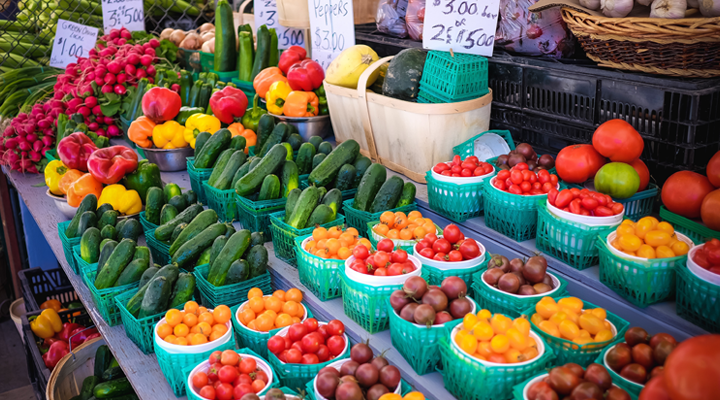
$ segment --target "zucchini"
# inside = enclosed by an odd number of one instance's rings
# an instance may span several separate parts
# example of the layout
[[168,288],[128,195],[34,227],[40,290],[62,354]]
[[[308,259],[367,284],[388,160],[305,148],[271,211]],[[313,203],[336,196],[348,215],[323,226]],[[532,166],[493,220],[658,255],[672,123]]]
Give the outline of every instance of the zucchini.
[[194,153],[194,157],[197,157],[203,147],[207,141],[212,135],[210,132],[200,132],[197,136],[195,142]]
[[156,266],[152,266],[145,270],[145,271],[142,275],[139,281],[139,287],[144,287],[155,275],[155,274],[161,269]]
[[207,227],[201,232],[182,244],[174,254],[172,257],[172,262],[182,268],[194,262],[206,248],[210,246],[217,237],[225,234],[227,227],[224,223],[216,223]]
[[288,138],[287,142],[291,145],[293,151],[297,151],[304,142],[304,141],[300,135],[296,133],[292,133]]
[[238,78],[242,81],[250,81],[253,63],[253,40],[252,33],[241,31],[242,27],[238,27],[238,39],[239,43],[238,60],[237,64],[239,73]]
[[93,390],[101,381],[102,376],[98,377],[94,375],[90,375],[84,379],[82,385],[81,390],[79,395],[81,400],[86,400],[90,399],[93,395]]
[[285,222],[288,221],[291,214],[294,209],[296,203],[302,193],[302,190],[298,188],[295,188],[288,193],[286,202],[285,211]]
[[268,66],[273,67],[277,67],[279,62],[278,36],[275,28],[270,28],[269,31],[270,37],[270,41],[268,61]]
[[293,189],[299,188],[299,171],[297,165],[292,160],[287,160],[283,165],[281,177],[282,197],[287,197]]
[[[98,229],[102,230],[106,226],[110,226],[115,227],[119,213],[114,210],[106,210],[98,219]],[[96,217],[99,215],[96,213]]]
[[287,222],[289,225],[297,229],[304,229],[311,214],[319,202],[320,196],[319,190],[312,186],[303,190],[295,205],[291,214]]
[[275,127],[275,119],[272,115],[268,114],[264,114],[260,117],[258,125],[257,138],[256,142],[255,149],[259,151],[267,140],[270,135]]
[[99,273],[114,250],[118,243],[114,240],[109,240],[103,245],[101,247],[99,258],[98,257],[97,273]]
[[135,250],[135,241],[128,239],[123,239],[115,248],[103,267],[97,275],[94,283],[97,290],[105,289],[113,286],[123,271],[131,261]]
[[245,153],[241,150],[235,150],[232,154],[226,165],[224,169],[218,178],[212,186],[220,190],[226,190],[230,189],[233,178],[235,174],[242,165],[246,161],[246,157]]
[[130,383],[127,378],[120,378],[118,379],[101,383],[95,386],[93,392],[94,396],[98,399],[115,398],[125,394],[133,393],[133,389]]
[[145,215],[145,219],[149,222],[156,225],[160,225],[160,216],[162,208],[165,204],[165,200],[163,190],[157,187],[150,187],[147,191],[146,196]]
[[92,227],[96,227],[97,223],[97,219],[96,214],[92,211],[86,211],[81,215],[77,230],[80,237],[88,229]]
[[337,188],[333,188],[326,193],[323,197],[321,203],[328,206],[332,209],[333,213],[333,220],[337,218],[337,214],[340,209],[342,205],[343,200],[341,191]]
[[329,155],[333,150],[332,144],[326,141],[323,141],[318,147],[318,152],[324,154]]
[[252,82],[258,74],[264,69],[268,67],[269,56],[270,50],[271,40],[269,31],[266,25],[262,25],[257,30],[257,47],[250,78]]
[[172,243],[174,243],[183,230],[189,225],[184,223],[183,223],[176,226],[176,227],[173,231],[170,241]]
[[168,204],[172,205],[180,212],[184,211],[188,206],[184,196],[180,195],[177,195],[173,197],[168,201]]
[[174,308],[184,304],[188,301],[191,300],[195,290],[195,277],[190,273],[180,273],[174,287],[172,294],[171,293],[169,308]]
[[323,153],[317,153],[312,159],[312,169],[314,169],[325,159],[327,155]]
[[308,174],[314,169],[313,165],[313,161],[316,153],[315,147],[310,143],[303,143],[298,151],[297,160],[296,160],[299,172],[301,175]]
[[146,284],[140,287],[138,291],[128,302],[125,307],[133,316],[138,317],[145,294],[153,279],[160,277],[165,277],[173,286],[179,275],[179,268],[175,265],[169,264],[159,269],[159,270],[154,276],[150,278]]
[[198,214],[186,227],[173,242],[169,250],[169,255],[173,256],[182,245],[199,234],[208,227],[218,221],[218,215],[213,209],[207,209]]
[[323,204],[319,204],[312,212],[305,226],[305,228],[313,227],[317,225],[322,225],[330,222],[335,219],[333,209],[328,206]]
[[250,274],[250,267],[247,261],[242,259],[238,259],[233,262],[230,267],[226,278],[225,285],[231,285],[237,283],[242,282],[247,280]]
[[98,262],[100,250],[101,234],[100,230],[92,226],[83,233],[80,243],[80,253],[83,260],[89,263],[94,263]]
[[249,171],[246,175],[239,179],[235,187],[237,194],[241,196],[247,196],[257,191],[266,176],[270,174],[278,168],[285,160],[287,151],[283,145],[275,145],[261,160],[256,166]]
[[319,136],[318,136],[314,135],[316,136],[311,136],[308,142],[312,144],[315,148],[317,150],[318,150],[320,145],[323,141],[323,139]]
[[203,211],[203,207],[199,204],[195,204],[190,206],[171,220],[159,226],[155,230],[155,238],[162,242],[170,239],[173,231],[177,225],[184,223],[188,223],[194,219],[199,213]]
[[358,155],[358,156],[354,163],[354,166],[356,170],[356,174],[354,182],[353,187],[358,187],[363,176],[365,172],[370,166],[372,162],[369,158],[362,155]]
[[207,182],[209,186],[215,187],[215,183],[219,178],[221,174],[225,171],[225,168],[229,161],[235,150],[231,149],[227,149],[222,152],[218,158],[216,163],[213,168],[213,170]]
[[237,232],[230,237],[218,256],[211,265],[208,277],[208,281],[215,286],[223,286],[225,282],[230,266],[235,260],[240,259],[243,254],[249,246],[251,231],[244,229]]
[[[263,145],[261,152],[258,155],[263,158],[267,153],[271,149],[276,145],[281,144],[284,136],[289,133],[289,126],[286,122],[281,122],[276,125],[268,138]],[[287,157],[287,151],[286,153],[285,158]]]
[[416,190],[416,186],[411,182],[406,182],[403,187],[402,193],[395,207],[403,207],[411,204],[415,202]]
[[177,209],[173,206],[169,204],[165,204],[162,208],[161,210],[160,217],[160,223],[157,225],[161,225],[166,223],[170,221],[176,217],[179,213]]
[[169,202],[173,197],[177,196],[182,195],[182,193],[181,189],[178,184],[173,183],[169,183],[165,185],[163,189],[164,197],[165,202]]
[[103,214],[107,211],[114,210],[114,209],[111,204],[107,203],[104,203],[97,208],[96,213],[98,220],[100,220]]
[[351,164],[344,164],[340,169],[338,173],[334,183],[334,187],[342,191],[348,190],[353,188],[356,175],[356,171],[355,167]]
[[85,212],[90,211],[95,212],[97,209],[97,197],[93,194],[87,194],[83,199],[78,207],[75,215],[68,226],[65,231],[65,235],[70,238],[80,237],[84,231],[78,231],[78,227],[80,222],[81,217]]
[[210,255],[209,264],[212,265],[217,257],[220,253],[227,242],[228,237],[224,236],[218,236],[213,242],[211,247],[211,251]]
[[227,129],[220,129],[209,138],[195,158],[194,168],[212,168],[220,154],[228,147],[231,141],[231,132]]
[[215,27],[217,34],[215,41],[214,66],[213,69],[218,72],[227,72],[236,70],[237,56],[237,46],[232,7],[230,5],[227,0],[219,0],[215,8]]
[[112,358],[113,358],[112,354],[107,345],[100,345],[96,350],[94,362],[94,376],[98,378],[102,378],[103,373],[109,366]]
[[331,183],[344,163],[353,163],[359,152],[359,144],[354,140],[350,139],[341,143],[311,172],[308,178],[308,182],[317,186],[325,186]]
[[268,261],[268,254],[267,250],[264,246],[260,245],[256,245],[251,248],[245,256],[245,260],[246,259],[250,266],[250,275],[249,279],[257,277],[266,273],[267,269]]
[[372,213],[376,213],[396,208],[396,206],[403,190],[404,182],[399,176],[391,176],[381,187],[377,193],[372,203],[369,211]]
[[376,195],[385,181],[387,173],[386,168],[380,164],[372,164],[365,172],[360,182],[352,207],[360,211],[369,211],[371,205]]
[[110,381],[124,377],[125,377],[125,375],[121,368],[118,366],[116,367],[112,367],[108,368],[103,372],[102,377],[103,381]]
[[262,233],[258,232],[252,232],[250,238],[251,238],[250,245],[252,247],[256,245],[263,245],[265,241],[264,237],[263,237]]
[[281,191],[281,187],[280,182],[277,176],[273,174],[265,176],[261,188],[259,192],[258,199],[260,201],[277,199],[280,198]]

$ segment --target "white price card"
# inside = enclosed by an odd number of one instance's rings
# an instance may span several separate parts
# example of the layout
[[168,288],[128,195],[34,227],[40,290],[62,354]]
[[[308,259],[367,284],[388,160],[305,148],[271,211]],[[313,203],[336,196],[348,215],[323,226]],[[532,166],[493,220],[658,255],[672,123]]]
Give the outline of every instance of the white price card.
[[493,52],[494,38],[499,10],[499,0],[427,0],[423,31],[423,49],[448,51],[451,49],[455,52],[491,56]]
[[105,32],[108,32],[112,29],[119,29],[123,27],[131,31],[145,31],[143,0],[102,0],[103,23]]
[[356,44],[355,40],[353,6],[352,0],[307,0],[309,7],[311,34],[312,59],[321,64],[324,69],[344,50]]
[[50,62],[50,66],[65,69],[68,64],[77,62],[77,57],[88,57],[90,49],[94,48],[97,38],[99,28],[91,27],[65,20],[59,19],[57,23],[57,29],[53,45]]
[[276,0],[255,0],[254,5],[255,26],[266,25],[268,29],[275,28],[278,38],[278,49],[287,49],[292,46],[296,46],[305,47],[305,31],[302,29],[289,28],[282,26],[279,22]]

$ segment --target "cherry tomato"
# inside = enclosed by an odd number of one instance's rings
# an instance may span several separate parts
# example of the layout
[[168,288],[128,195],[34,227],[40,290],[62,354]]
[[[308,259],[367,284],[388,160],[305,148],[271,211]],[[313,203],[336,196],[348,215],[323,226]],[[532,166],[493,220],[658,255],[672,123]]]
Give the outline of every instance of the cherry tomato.
[[441,252],[439,252],[434,255],[433,259],[439,261],[447,261],[445,257],[446,257],[446,254]]
[[513,179],[509,178],[505,181],[505,186],[508,188],[515,184],[512,180]]
[[415,250],[419,252],[420,251],[431,246],[432,245],[427,242],[428,241],[422,240],[418,242],[415,247]]
[[362,274],[368,274],[368,268],[366,264],[359,260],[356,260],[351,264],[350,268],[355,271]]
[[263,390],[266,385],[266,382],[262,381],[263,380],[256,379],[252,384],[251,386],[253,391],[253,393],[258,393]]
[[541,183],[536,181],[532,183],[532,189],[542,190],[542,185]]
[[528,170],[529,168],[528,164],[523,162],[517,164],[513,167],[514,169],[523,170]]
[[346,344],[344,338],[338,335],[332,335],[327,340],[327,347],[330,353],[334,356],[338,356],[342,353],[345,348]]
[[580,210],[579,215],[588,216],[590,216],[591,215],[589,211],[584,208],[581,207]]
[[494,179],[496,180],[493,180],[493,186],[501,190],[506,190],[506,186],[505,182],[498,179]]
[[288,363],[297,364],[301,362],[302,357],[302,353],[300,350],[292,348],[293,349],[288,350],[286,355],[287,361]]
[[465,160],[473,163],[478,163],[479,161],[477,157],[473,155],[472,156],[468,156]]
[[345,328],[344,324],[340,321],[336,319],[329,321],[327,325],[327,332],[330,336],[334,336],[336,335],[340,336],[344,334],[345,332]]
[[[551,205],[555,205],[557,196],[559,193],[556,188],[551,188],[553,189],[548,190],[548,201]],[[543,190],[544,192],[544,187]]]
[[250,357],[244,357],[240,362],[239,368],[241,373],[245,373],[249,374],[255,372],[257,368],[257,363],[255,359]]
[[551,174],[550,177],[550,182],[554,185],[552,186],[557,186],[558,182],[558,178],[557,175],[553,174]]
[[457,250],[453,250],[448,253],[448,260],[452,262],[462,261],[463,260],[463,256],[461,252]]
[[268,350],[272,353],[276,355],[286,349],[286,343],[284,338],[280,336],[272,336],[268,341]]
[[524,180],[522,172],[520,169],[516,169],[511,171],[510,179],[511,179],[514,184],[520,184]]
[[[454,224],[448,224],[443,230],[443,239],[447,240],[451,244],[457,243],[461,238],[461,232],[458,226]],[[446,252],[448,251],[443,251]]]
[[264,382],[268,382],[269,380],[267,375],[264,371],[260,370],[258,370],[255,374],[255,380],[260,380]]
[[531,171],[527,170],[522,170],[521,172],[524,181],[529,181],[531,180],[531,176],[535,174]]
[[316,354],[319,360],[319,362],[324,362],[329,360],[331,355],[328,346],[327,346],[323,344],[319,346],[318,351],[314,354]]
[[476,167],[477,166],[476,163],[472,162],[468,162],[466,159],[465,161],[461,163],[461,167],[464,169],[474,170]]
[[578,195],[579,198],[582,199],[586,198],[589,194],[590,192],[588,189],[584,188],[582,189],[581,189]]
[[419,254],[424,257],[432,259],[434,257],[435,253],[435,251],[431,248],[426,248],[421,250],[420,250]]
[[212,353],[211,354],[208,359],[208,360],[211,365],[216,363],[220,362],[222,354],[222,351],[217,350]]
[[237,386],[237,384],[251,384],[253,380],[249,374],[240,374],[238,377],[234,386]]
[[546,170],[543,169],[538,172],[538,180],[542,183],[548,182],[550,178],[550,173]]
[[444,171],[449,170],[450,168],[447,164],[443,163],[438,163],[433,169],[435,172],[440,173]]
[[509,187],[508,187],[507,191],[513,194],[519,195],[523,194],[523,192],[519,185],[513,185]]
[[318,327],[318,323],[317,319],[313,318],[309,318],[302,322],[306,327],[308,331],[308,333],[311,333],[317,331]]
[[[599,217],[603,217],[615,215],[613,211],[610,209],[604,206],[598,206],[592,211],[594,211],[594,215]],[[587,197],[586,199],[583,200],[587,200]]]
[[306,326],[301,323],[294,323],[289,327],[288,332],[288,338],[293,342],[301,340],[308,332]]
[[505,181],[506,180],[509,178],[510,178],[511,174],[509,170],[502,170],[498,172],[497,176],[497,180]]
[[287,354],[288,350],[284,350],[279,354],[278,353],[277,358],[281,361],[285,363],[288,363],[287,358]]
[[622,213],[624,209],[624,206],[620,203],[614,203],[611,208],[613,215],[616,215]]
[[451,172],[454,174],[459,174],[462,170],[462,168],[458,165],[453,165],[451,168]]
[[356,246],[353,250],[352,254],[356,259],[363,260],[369,257],[369,250],[364,246]]
[[476,241],[471,239],[469,239],[464,241],[462,245],[460,246],[459,251],[464,259],[467,260],[475,258],[480,255],[480,250],[478,245]]
[[580,214],[581,206],[581,199],[577,198],[570,202],[569,206],[571,213],[576,214]]
[[529,191],[533,189],[532,187],[532,184],[528,181],[524,181],[519,185],[522,192],[526,193],[531,192]]
[[476,176],[482,176],[486,174],[485,169],[485,168],[481,166],[474,168],[473,175]]
[[237,385],[233,390],[233,395],[235,399],[239,399],[243,397],[245,394],[254,393],[254,391],[251,384],[247,384],[243,383],[244,384]]
[[387,252],[388,253],[392,252],[394,248],[394,244],[392,240],[390,239],[383,239],[378,242],[377,249],[379,251]]
[[470,169],[463,169],[460,174],[463,177],[471,177],[473,174],[472,170]]
[[206,373],[204,372],[198,372],[193,376],[192,381],[194,387],[197,388],[201,388],[208,384],[208,377]]
[[320,343],[315,335],[308,334],[303,337],[301,341],[301,345],[304,353],[315,353],[319,349]]
[[218,378],[221,382],[225,383],[229,383],[234,382],[238,378],[239,374],[238,369],[233,366],[228,365],[224,365],[218,373]]
[[398,276],[403,274],[403,264],[397,263],[393,263],[388,267],[387,271],[387,275],[390,276]]
[[[586,209],[589,211],[595,210],[595,208],[599,206],[599,202],[593,197],[589,196],[591,195],[586,194],[584,198],[581,199],[581,205]],[[605,208],[609,211],[612,211],[607,208]]]
[[423,241],[428,243],[431,247],[438,238],[434,231],[433,233],[429,233],[424,237]]
[[574,196],[571,190],[569,189],[562,189],[558,194],[555,200],[555,204],[554,205],[559,208],[562,208],[567,207],[574,198]]
[[221,359],[220,363],[223,365],[231,365],[233,366],[238,364],[239,360],[239,355],[233,350],[229,350],[229,349],[222,352]]
[[372,265],[377,268],[386,267],[390,260],[390,255],[384,251],[378,251],[373,255],[374,257],[374,261]]
[[401,263],[405,262],[408,258],[408,255],[406,251],[401,249],[392,252],[391,257],[391,261],[395,263]]
[[[452,250],[452,246],[450,241],[444,237],[442,238],[437,240],[433,245],[432,250],[438,253],[438,252],[447,253],[451,250]],[[453,236],[453,237],[458,239],[459,241],[459,236]]]
[[544,182],[546,183],[542,184],[541,190],[545,193],[549,193],[552,190],[556,190],[557,192],[556,186],[549,182]]
[[460,156],[458,155],[454,155],[452,162],[453,165],[460,165],[462,161]]
[[320,325],[318,328],[317,332],[322,335],[325,340],[327,340],[330,335],[329,334],[327,330],[327,325]]
[[530,171],[530,174],[528,180],[529,182],[533,183],[537,182],[537,176],[534,172]]
[[216,399],[216,393],[215,389],[211,386],[210,385],[206,385],[200,389],[199,394],[201,397],[207,399],[212,400]]

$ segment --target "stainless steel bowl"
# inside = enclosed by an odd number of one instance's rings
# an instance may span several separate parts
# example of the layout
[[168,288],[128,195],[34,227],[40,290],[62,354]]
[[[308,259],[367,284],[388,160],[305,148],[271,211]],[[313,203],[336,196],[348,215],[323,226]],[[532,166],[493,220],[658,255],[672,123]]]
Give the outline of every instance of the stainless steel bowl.
[[294,126],[298,129],[298,133],[302,136],[305,141],[308,141],[311,136],[320,136],[321,138],[325,138],[331,134],[332,127],[329,115],[325,115],[312,117],[290,117],[272,114],[275,118]]
[[184,170],[186,169],[186,157],[191,157],[194,153],[194,149],[189,146],[176,149],[167,149],[143,148],[146,158],[151,162],[158,165],[160,171],[167,172],[172,172]]
[[67,219],[72,219],[75,215],[78,207],[73,207],[68,205],[66,198],[61,196],[57,196],[51,193],[49,189],[46,191],[46,195],[54,200],[56,206]]

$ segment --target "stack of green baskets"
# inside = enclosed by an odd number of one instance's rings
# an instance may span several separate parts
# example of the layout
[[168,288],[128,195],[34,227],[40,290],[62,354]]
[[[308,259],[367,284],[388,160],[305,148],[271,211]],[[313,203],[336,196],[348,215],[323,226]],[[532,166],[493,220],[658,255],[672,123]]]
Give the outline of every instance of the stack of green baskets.
[[516,364],[499,364],[485,362],[468,355],[451,342],[453,338],[452,334],[439,339],[442,364],[442,374],[445,388],[458,399],[473,400],[504,400],[512,397],[513,386],[518,384],[556,364],[554,349],[546,344],[542,337],[538,336],[538,345],[544,347],[544,352],[533,360]]
[[476,273],[473,279],[473,295],[481,309],[487,309],[493,312],[503,314],[513,318],[517,318],[526,310],[532,307],[544,297],[551,297],[557,299],[568,295],[566,288],[568,283],[559,276],[547,273],[552,277],[553,281],[557,286],[550,292],[532,296],[522,296],[504,292],[490,286],[482,280],[482,275],[487,271],[483,270]]
[[97,263],[87,265],[81,273],[83,281],[90,291],[93,300],[99,313],[105,322],[110,326],[118,325],[121,321],[120,312],[114,300],[117,295],[129,291],[136,292],[139,282],[137,282],[117,287],[112,287],[104,289],[97,289],[95,285]]
[[698,277],[685,266],[678,265],[676,268],[676,286],[677,290],[676,297],[676,311],[679,316],[710,332],[716,333],[720,333],[720,286],[716,285]]
[[[387,307],[389,311],[389,318],[390,334],[393,345],[418,375],[424,375],[435,371],[441,359],[440,355],[439,338],[449,336],[454,327],[461,323],[463,319],[457,319],[441,325],[424,326],[407,321],[402,318],[392,309],[389,299],[386,299]],[[476,303],[472,299],[468,297],[474,304],[473,313],[477,313],[479,309]]]
[[565,219],[553,214],[546,204],[547,199],[538,201],[538,211],[536,245],[539,250],[558,259],[579,270],[585,269],[598,264],[599,253],[596,244],[599,236],[605,236],[616,228],[620,224],[608,225],[590,225]]
[[406,213],[417,209],[417,204],[414,202],[406,206],[399,207],[392,209],[374,213],[358,210],[353,207],[354,199],[350,199],[343,202],[343,208],[345,216],[347,220],[347,225],[353,227],[359,231],[357,232],[362,232],[366,231],[368,222],[379,220],[383,212],[387,211],[396,212],[400,211]]
[[238,219],[244,228],[254,232],[262,232],[266,242],[272,240],[272,229],[270,229],[270,215],[284,209],[287,199],[283,198],[271,200],[257,201],[257,193],[251,197],[246,197],[235,194],[235,198],[237,203],[238,213]]
[[[485,270],[489,262],[490,258],[486,253],[483,245],[478,242],[478,244],[481,249],[481,255],[475,259],[458,262],[442,262],[426,258],[420,255],[413,249],[413,253],[422,263],[423,273],[427,278],[428,284],[433,285],[439,285],[447,278],[452,276],[459,277],[464,280],[468,288],[468,294],[473,295],[473,286],[475,275]],[[453,265],[459,268],[448,268]]]
[[[270,215],[270,220],[271,224],[270,229],[272,233],[272,238],[275,255],[279,258],[292,265],[297,265],[295,251],[296,247],[295,242],[295,238],[307,235],[312,233],[315,227],[311,227],[302,229],[297,229],[284,222],[285,215],[285,211],[281,211]],[[346,218],[338,214],[335,220],[321,225],[321,227],[328,228],[335,226],[343,226]]]
[[[684,255],[670,258],[644,259],[627,255],[622,255],[615,254],[608,243],[608,238],[613,238],[616,233],[612,232],[604,236],[599,236],[597,243],[599,250],[599,277],[601,282],[609,287],[623,298],[640,307],[644,307],[670,298],[675,292],[676,269],[685,265],[688,255]],[[678,233],[678,239],[688,242],[690,249],[693,245],[690,239]]]
[[81,237],[69,238],[64,234],[71,221],[66,221],[64,222],[58,223],[58,235],[62,243],[63,248],[66,259],[68,263],[75,273],[79,274],[78,266],[76,264],[73,254],[73,247],[80,244]]
[[93,270],[94,272],[97,268],[97,263],[90,263],[81,258],[81,253],[80,246],[78,245],[73,247],[73,255],[75,263],[78,269],[78,273],[81,277],[85,271]]
[[619,343],[623,343],[626,341],[622,337],[621,339],[608,345],[600,354],[594,362],[601,365],[605,366],[612,379],[612,383],[625,390],[631,395],[637,398],[644,387],[644,386],[626,379],[617,373],[605,363],[605,356],[609,350]]
[[672,224],[676,232],[682,233],[690,238],[695,244],[700,244],[711,238],[715,238],[720,239],[720,232],[708,228],[704,225],[700,223],[671,212],[664,206],[660,206],[659,218]]
[[[625,199],[617,199],[613,198],[613,201],[623,204],[624,208],[624,217],[632,220],[636,222],[643,217],[648,216],[652,214],[655,202],[657,199],[660,191],[658,186],[653,183],[649,183],[646,189],[637,193],[630,197]],[[570,184],[567,186],[581,188],[582,190],[583,186],[575,184]]]
[[146,216],[146,212],[142,211],[139,215],[139,219],[144,232],[147,237],[149,231],[153,231],[154,229],[158,227],[159,226],[147,220],[145,216]]
[[[531,321],[532,330],[539,334],[553,351],[556,357],[555,365],[563,365],[567,363],[576,363],[580,365],[584,368],[595,360],[604,348],[620,338],[624,337],[625,331],[629,328],[629,323],[618,316],[606,310],[606,320],[610,322],[614,327],[616,331],[615,337],[607,342],[597,343],[591,343],[580,345],[569,340],[553,336],[541,330]],[[536,311],[534,305],[523,312],[529,319]],[[584,309],[589,309],[598,308],[594,304],[584,301]]]
[[485,223],[487,227],[496,231],[516,241],[520,242],[534,238],[536,234],[537,228],[538,211],[537,208],[539,200],[545,201],[547,194],[539,195],[518,195],[499,190],[492,185],[492,178],[484,181],[483,195],[485,212]]
[[297,264],[300,282],[309,290],[322,301],[326,301],[341,296],[341,292],[339,270],[344,268],[345,260],[326,259],[313,255],[304,250],[303,242],[311,238],[313,235],[306,235],[295,238],[295,247]]
[[207,181],[203,181],[202,185],[207,204],[208,207],[216,211],[219,219],[222,222],[232,222],[238,220],[238,216],[237,203],[235,199],[235,189],[221,190],[213,187],[208,184]]
[[203,204],[207,204],[207,199],[204,192],[202,182],[208,180],[212,172],[213,168],[200,168],[196,169],[194,166],[195,157],[186,157],[186,164],[188,173],[191,183],[191,187],[193,191],[197,194],[198,201]]
[[209,308],[213,308],[219,305],[235,305],[246,301],[249,290],[255,287],[260,288],[265,293],[272,293],[271,277],[268,271],[263,275],[241,282],[235,284],[217,287],[207,281],[209,266],[208,264],[204,264],[195,268],[192,273],[196,278],[196,285],[200,293],[203,305]]
[[171,258],[169,252],[170,245],[162,242],[155,238],[155,229],[146,232],[145,237],[147,245],[150,249],[152,257],[153,262],[162,266],[166,265],[171,263]]
[[[367,222],[367,236],[373,247],[376,248],[379,241],[387,238],[374,232],[373,228],[380,223],[379,219]],[[402,249],[409,253],[413,253],[413,248],[418,242],[418,240],[412,240],[390,239],[394,242],[395,250]],[[442,235],[442,230],[439,226],[435,225],[437,235]]]
[[441,181],[433,177],[431,171],[426,172],[426,178],[428,194],[428,202],[431,209],[448,218],[456,222],[460,223],[472,218],[480,216],[483,210],[483,181],[475,183],[463,183],[463,184]]

